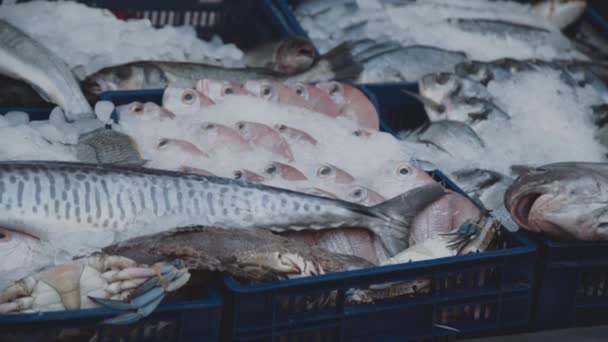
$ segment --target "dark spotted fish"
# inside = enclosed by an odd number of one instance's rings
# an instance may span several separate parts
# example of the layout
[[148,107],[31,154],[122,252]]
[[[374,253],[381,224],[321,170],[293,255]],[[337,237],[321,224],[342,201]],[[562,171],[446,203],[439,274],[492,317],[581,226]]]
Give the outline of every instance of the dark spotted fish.
[[117,164],[140,166],[144,164],[146,160],[142,160],[137,143],[128,135],[110,129],[100,128],[80,136],[76,148],[77,157],[79,161],[90,163]]

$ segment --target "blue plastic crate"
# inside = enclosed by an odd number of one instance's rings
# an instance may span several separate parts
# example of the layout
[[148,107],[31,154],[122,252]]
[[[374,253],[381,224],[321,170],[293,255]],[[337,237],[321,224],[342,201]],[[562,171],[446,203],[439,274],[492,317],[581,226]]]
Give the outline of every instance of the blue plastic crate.
[[[242,285],[229,276],[224,279],[226,304],[223,318],[224,334],[234,341],[275,341],[308,339],[317,336],[319,340],[345,341],[414,340],[527,326],[531,315],[533,285],[536,255],[536,245],[521,233],[510,233],[502,229],[502,249],[476,254],[346,272],[334,273],[320,276],[254,285]],[[429,279],[432,285],[429,293],[414,297],[388,299],[368,305],[346,303],[345,292],[353,288],[365,288],[374,284],[411,281],[418,279]],[[462,193],[442,172],[437,171],[432,175],[449,188]],[[326,305],[317,307],[310,305],[310,298],[332,298]]]
[[91,309],[36,313],[0,315],[0,341],[50,341],[61,340],[60,337],[81,341],[90,341],[92,336],[97,336],[97,341],[202,341],[220,341],[220,328],[223,299],[218,289],[211,289],[204,299],[198,300],[162,303],[152,315],[134,324],[125,326],[108,326],[99,324],[102,320],[117,315],[115,311],[107,309]]

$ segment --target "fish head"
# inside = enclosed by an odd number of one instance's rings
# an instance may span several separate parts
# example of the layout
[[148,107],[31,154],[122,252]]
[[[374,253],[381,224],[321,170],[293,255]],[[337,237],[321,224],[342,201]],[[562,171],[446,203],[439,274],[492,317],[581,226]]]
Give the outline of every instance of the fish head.
[[240,180],[248,182],[261,182],[265,180],[266,179],[262,176],[252,171],[251,171],[244,169],[239,169],[234,171],[233,172],[233,178],[237,180]]
[[442,72],[442,73],[429,74],[422,78],[419,83],[420,94],[436,102],[441,103],[447,98],[458,91],[461,86],[460,78],[456,75],[451,73]]
[[115,67],[107,68],[101,70],[94,74],[89,76],[83,80],[82,84],[83,92],[91,94],[98,94],[106,91],[125,90],[136,90],[145,88],[146,77],[144,68],[136,65],[130,65],[128,64]]
[[303,141],[308,143],[312,145],[317,145],[318,141],[308,133],[298,129],[282,124],[276,124],[272,127],[282,135],[294,140],[299,141]]
[[355,121],[362,127],[374,130],[378,130],[379,124],[378,114],[375,107],[366,95],[357,88],[349,84],[334,81],[330,82],[319,83],[315,86],[329,95],[333,102],[340,107],[339,115],[348,117]]
[[262,174],[264,178],[269,179],[281,179],[287,181],[300,181],[307,180],[307,177],[300,171],[296,168],[292,166],[283,163],[277,162],[272,162],[265,167]]
[[234,82],[213,80],[209,79],[202,79],[197,82],[196,86],[196,90],[205,97],[216,103],[223,101],[227,96],[242,95],[249,95],[250,93],[241,84]]
[[435,183],[435,180],[425,171],[407,162],[399,160],[387,160],[382,166],[379,172],[379,176],[385,181],[398,186],[399,193],[401,193],[425,185]]
[[471,79],[478,82],[483,84],[487,84],[493,77],[490,69],[485,63],[474,61],[469,61],[460,63],[455,66],[455,72],[458,76]]
[[314,62],[315,56],[315,48],[311,41],[307,39],[299,37],[292,37],[281,41],[278,45],[275,51],[275,61],[276,59],[275,71],[288,75],[295,74],[306,70],[310,68]]
[[42,258],[44,249],[43,244],[39,238],[17,230],[13,230],[0,227],[0,259],[2,262],[0,268],[0,273],[5,274],[4,271],[17,269],[23,265],[28,261],[36,260],[36,258]]
[[200,113],[202,108],[213,105],[213,102],[207,97],[193,89],[186,88],[167,87],[163,94],[163,106],[172,112],[181,115],[191,115]]
[[174,113],[152,102],[148,102],[144,103],[136,101],[129,104],[116,107],[116,112],[117,112],[119,121],[125,119],[150,120],[171,120],[176,117]]
[[180,139],[161,138],[158,142],[156,146],[156,150],[160,152],[170,153],[172,155],[178,154],[183,155],[187,155],[194,158],[207,158],[210,156],[201,150],[195,145],[187,141]]
[[360,186],[356,186],[348,190],[344,199],[347,201],[367,206],[373,206],[380,203],[384,202],[386,199],[381,195],[377,192],[366,187]]
[[253,81],[248,81],[244,84],[244,88],[247,92],[256,97],[269,101],[279,101],[279,91],[277,88],[277,83],[269,80],[257,80]]
[[339,115],[341,106],[337,105],[327,92],[320,89],[313,85],[300,82],[287,82],[284,84],[296,94],[296,95],[301,97],[307,103],[306,107],[317,112],[329,115],[333,117]]
[[214,122],[202,122],[200,128],[201,128],[197,137],[202,146],[208,146],[213,149],[216,148],[227,148],[228,150],[240,152],[249,151],[251,148],[249,144],[238,131],[230,127]]
[[316,169],[315,176],[318,179],[328,182],[338,184],[349,184],[355,181],[353,176],[349,173],[333,165],[329,164],[322,164]]
[[335,81],[331,81],[329,82],[321,82],[316,84],[315,87],[324,92],[331,98],[334,103],[341,107],[347,104],[347,100],[345,96],[345,90],[343,84],[339,82]]

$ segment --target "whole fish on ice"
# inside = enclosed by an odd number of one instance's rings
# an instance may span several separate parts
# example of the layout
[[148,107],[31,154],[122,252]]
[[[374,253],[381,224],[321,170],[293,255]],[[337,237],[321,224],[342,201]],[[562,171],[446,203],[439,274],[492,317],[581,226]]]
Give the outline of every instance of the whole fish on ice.
[[46,100],[56,104],[63,108],[69,120],[87,117],[93,117],[94,115],[91,107],[85,98],[76,79],[65,62],[44,46],[4,20],[0,20],[0,74],[26,82],[36,90]]

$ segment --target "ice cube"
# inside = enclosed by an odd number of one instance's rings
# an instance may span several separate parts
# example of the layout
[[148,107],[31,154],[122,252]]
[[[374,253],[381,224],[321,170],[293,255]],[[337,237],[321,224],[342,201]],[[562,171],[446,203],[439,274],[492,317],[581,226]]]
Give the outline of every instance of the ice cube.
[[19,111],[12,111],[5,114],[4,117],[9,123],[12,126],[16,126],[25,125],[29,123],[29,116],[27,113]]
[[98,101],[95,106],[95,112],[97,116],[98,119],[102,122],[108,122],[112,113],[113,112],[115,107],[113,103],[109,101]]
[[51,125],[55,126],[59,126],[65,124],[66,122],[65,116],[63,110],[59,107],[55,107],[51,112],[49,116],[49,121]]

